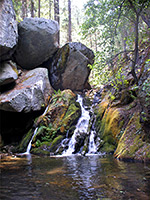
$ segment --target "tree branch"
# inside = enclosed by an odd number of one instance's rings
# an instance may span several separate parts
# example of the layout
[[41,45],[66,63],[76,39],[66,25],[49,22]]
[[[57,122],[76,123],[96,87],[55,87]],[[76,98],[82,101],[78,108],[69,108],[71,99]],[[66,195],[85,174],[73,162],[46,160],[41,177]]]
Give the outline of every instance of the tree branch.
[[[118,56],[121,54],[126,53],[134,52],[134,50],[126,50],[122,51],[118,53],[105,64],[109,64],[109,63],[113,61],[111,60],[113,60]],[[130,60],[133,62],[134,62],[131,58]]]

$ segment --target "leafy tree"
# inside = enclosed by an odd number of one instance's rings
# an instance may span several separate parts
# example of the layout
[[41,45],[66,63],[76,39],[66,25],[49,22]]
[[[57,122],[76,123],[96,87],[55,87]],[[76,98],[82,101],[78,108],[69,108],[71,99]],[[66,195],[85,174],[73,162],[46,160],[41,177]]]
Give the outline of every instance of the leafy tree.
[[[85,39],[91,37],[91,33],[97,35],[96,39],[97,43],[97,50],[96,50],[99,55],[100,59],[100,64],[95,64],[94,68],[98,71],[99,65],[104,66],[107,64],[112,68],[113,64],[112,62],[114,57],[115,57],[116,53],[119,54],[123,53],[127,54],[129,52],[133,52],[129,58],[132,62],[131,71],[135,83],[138,84],[138,79],[135,70],[138,61],[139,39],[140,35],[139,32],[142,32],[143,24],[141,20],[142,13],[150,6],[150,2],[147,0],[137,0],[133,1],[129,0],[103,0],[105,1],[99,0],[89,0],[85,7],[85,11],[86,17],[84,22],[82,26],[82,33]],[[145,16],[149,16],[146,13]]]

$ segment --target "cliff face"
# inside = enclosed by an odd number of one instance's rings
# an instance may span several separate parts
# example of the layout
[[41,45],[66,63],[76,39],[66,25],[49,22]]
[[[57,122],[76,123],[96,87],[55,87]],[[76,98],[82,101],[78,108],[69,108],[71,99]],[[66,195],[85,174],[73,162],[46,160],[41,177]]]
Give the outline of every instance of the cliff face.
[[114,72],[116,76],[112,77],[113,81],[104,87],[100,95],[100,101],[96,107],[95,111],[97,118],[96,123],[96,127],[99,137],[101,138],[100,151],[104,151],[110,153],[114,153],[114,156],[119,159],[127,160],[150,161],[150,54],[148,53],[150,50],[149,45],[146,44],[145,50],[141,50],[139,56],[139,63],[136,69],[136,74],[138,78],[138,84],[135,83],[130,73],[130,63],[126,61],[126,67],[123,66],[119,73],[117,70],[117,65]]

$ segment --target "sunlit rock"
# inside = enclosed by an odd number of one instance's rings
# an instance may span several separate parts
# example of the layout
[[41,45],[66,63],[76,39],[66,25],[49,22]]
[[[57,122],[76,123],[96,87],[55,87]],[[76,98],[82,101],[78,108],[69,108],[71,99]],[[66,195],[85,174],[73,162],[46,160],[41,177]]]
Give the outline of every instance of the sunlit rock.
[[7,91],[2,93],[0,96],[0,108],[1,110],[17,112],[24,112],[26,113],[32,111],[37,111],[42,109],[40,108],[45,107],[45,106],[48,102],[49,95],[50,97],[52,93],[52,89],[49,82],[47,69],[42,68],[38,68],[33,70],[25,72],[22,72],[21,76],[17,79],[16,84],[13,89]]
[[147,139],[145,133],[142,129],[140,122],[140,113],[138,112],[136,113],[135,113],[127,125],[127,126],[122,136],[119,141],[117,148],[114,155],[115,155],[116,158],[124,160],[133,160],[146,161],[150,161],[150,144],[148,138]]
[[0,3],[0,61],[8,59],[10,59],[11,56],[14,51],[14,47],[16,46],[18,39],[18,35],[17,24],[15,14],[13,7],[12,0],[1,0]]
[[25,69],[32,69],[38,66],[51,57],[52,57],[58,48],[58,45],[56,36],[59,30],[59,27],[57,22],[55,21],[42,18],[26,18],[21,22],[20,22],[18,26],[19,38],[17,48],[15,53],[14,56],[16,63]]
[[8,62],[9,61],[1,63],[0,64],[0,86],[3,85],[15,82],[15,81],[18,77],[18,72],[14,64],[10,61]]

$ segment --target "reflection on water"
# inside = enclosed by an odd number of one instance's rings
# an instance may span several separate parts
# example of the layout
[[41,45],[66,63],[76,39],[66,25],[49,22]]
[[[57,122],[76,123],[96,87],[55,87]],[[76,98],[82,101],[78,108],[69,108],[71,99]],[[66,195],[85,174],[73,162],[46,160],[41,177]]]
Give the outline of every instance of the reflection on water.
[[119,200],[121,199],[146,200],[150,199],[150,165],[139,163],[126,163],[113,159],[111,156],[107,157],[95,155],[83,157],[74,155],[74,156],[55,158],[32,157],[31,159],[25,157],[23,158],[13,158],[9,157],[1,160],[0,168],[1,172],[0,195],[0,200],[29,200],[33,199],[42,200],[100,200]]

